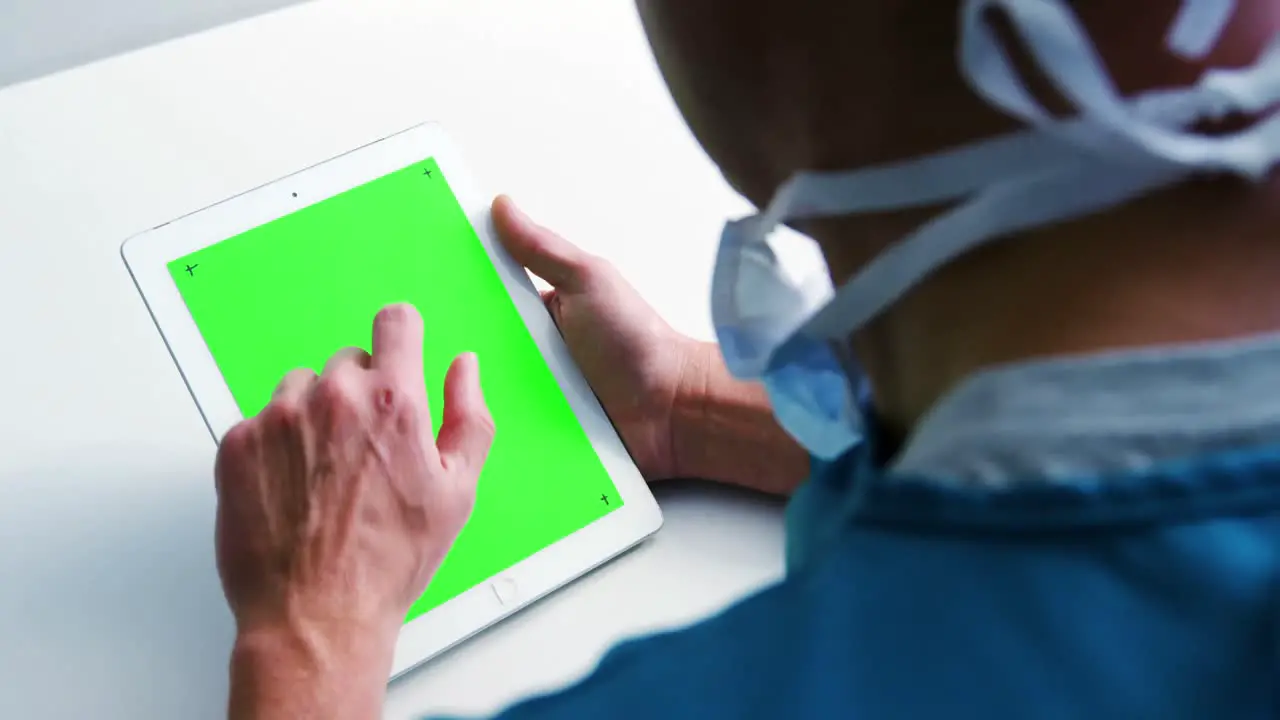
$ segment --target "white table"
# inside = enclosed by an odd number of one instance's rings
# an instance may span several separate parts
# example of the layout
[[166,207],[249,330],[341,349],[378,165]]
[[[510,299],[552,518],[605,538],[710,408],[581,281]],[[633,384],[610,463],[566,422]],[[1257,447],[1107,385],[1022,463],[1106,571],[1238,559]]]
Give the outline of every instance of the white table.
[[[232,627],[213,568],[211,464],[215,448],[118,256],[119,244],[129,235],[421,121],[439,119],[465,148],[480,177],[580,244],[611,258],[679,330],[708,338],[707,286],[714,243],[723,219],[744,209],[685,130],[660,80],[629,2],[590,0],[349,1],[308,4],[0,92],[0,593],[0,718],[216,718],[222,714]],[[490,712],[532,692],[557,687],[583,674],[614,643],[631,635],[696,619],[780,575],[782,565],[779,506],[759,498],[699,485],[659,490],[669,523],[655,541],[391,687],[388,717],[407,718],[438,711]]]

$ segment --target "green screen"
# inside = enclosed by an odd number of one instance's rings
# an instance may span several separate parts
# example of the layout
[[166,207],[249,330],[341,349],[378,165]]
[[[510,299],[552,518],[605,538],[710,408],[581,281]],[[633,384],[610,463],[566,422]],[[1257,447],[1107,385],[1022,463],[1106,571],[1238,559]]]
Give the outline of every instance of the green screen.
[[168,269],[244,417],[256,415],[267,404],[284,373],[303,366],[320,372],[331,355],[346,345],[371,349],[371,325],[376,312],[389,303],[405,301],[417,306],[425,321],[424,369],[435,428],[441,423],[443,379],[451,362],[460,352],[473,351],[479,357],[483,388],[498,431],[479,483],[477,503],[471,520],[423,597],[413,606],[408,622],[622,506],[621,499],[514,305],[488,255],[436,162],[428,159],[171,262]]

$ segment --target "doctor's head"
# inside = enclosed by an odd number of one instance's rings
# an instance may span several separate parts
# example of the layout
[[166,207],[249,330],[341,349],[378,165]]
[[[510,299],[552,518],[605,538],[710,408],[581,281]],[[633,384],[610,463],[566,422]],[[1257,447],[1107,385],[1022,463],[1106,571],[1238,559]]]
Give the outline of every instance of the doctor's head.
[[[1092,87],[1075,71],[1086,64],[1060,48],[1082,38],[1100,61],[1101,76],[1124,101],[1157,89],[1192,88],[1208,68],[1245,68],[1256,64],[1280,26],[1280,3],[1264,0],[994,0],[638,0],[640,13],[665,80],[694,134],[734,188],[762,209],[786,180],[801,171],[849,171],[926,156],[1029,129],[991,58],[1006,58],[1013,80],[1048,121],[1088,114],[1063,82],[1088,95]],[[1047,222],[988,222],[988,238],[946,259],[855,329],[852,346],[872,381],[878,406],[899,426],[909,426],[937,396],[966,374],[990,364],[1039,356],[1229,336],[1280,328],[1280,310],[1260,309],[1259,288],[1272,287],[1280,265],[1270,190],[1264,178],[1241,179],[1238,173],[1179,172],[1159,178],[1165,144],[1137,152],[1134,173],[1147,172],[1142,191],[1087,203],[1083,210],[1046,210]],[[918,202],[790,222],[820,243],[837,288],[895,243],[972,197],[931,200],[922,189]],[[1070,163],[1070,157],[1124,157],[1130,146],[1109,146],[1096,126],[1083,141],[1058,148],[1035,144],[1022,165],[1009,160],[1009,180],[1031,175],[1042,150],[1048,162]],[[1147,120],[1205,136],[1240,131],[1253,123],[1245,113],[1182,127],[1158,109]],[[1099,183],[1084,180],[1018,203],[995,206],[997,215],[1061,200]],[[1062,23],[1043,21],[1045,8],[1067,13],[1077,22],[1079,36],[1060,32]],[[989,154],[965,171],[999,173],[1000,158]],[[919,176],[894,181],[925,188]]]

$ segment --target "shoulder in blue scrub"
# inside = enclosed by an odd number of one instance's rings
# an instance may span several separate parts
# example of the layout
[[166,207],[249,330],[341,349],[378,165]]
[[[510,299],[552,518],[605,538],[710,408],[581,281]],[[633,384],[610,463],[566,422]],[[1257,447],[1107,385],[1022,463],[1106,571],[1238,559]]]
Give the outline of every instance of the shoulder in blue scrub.
[[882,720],[1033,718],[1108,720],[1219,720],[1275,718],[1280,704],[1280,453],[1214,457],[1157,469],[1139,476],[1085,479],[1067,485],[1023,484],[1016,491],[964,490],[918,479],[881,477],[858,448],[835,463],[815,463],[815,473],[789,507],[789,571],[785,580],[688,629],[630,642],[610,653],[591,677],[566,691],[525,702],[500,715],[502,719],[859,718]]

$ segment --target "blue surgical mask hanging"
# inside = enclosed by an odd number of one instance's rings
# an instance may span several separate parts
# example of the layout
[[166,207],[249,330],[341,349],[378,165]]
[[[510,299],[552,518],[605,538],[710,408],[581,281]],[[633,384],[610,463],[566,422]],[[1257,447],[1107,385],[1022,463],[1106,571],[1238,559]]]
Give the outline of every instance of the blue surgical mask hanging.
[[[847,351],[847,338],[943,264],[987,242],[1036,227],[1097,213],[1204,173],[1230,174],[1255,181],[1262,181],[1280,158],[1280,116],[1271,116],[1245,130],[1222,136],[1199,136],[1186,130],[1195,122],[1234,113],[1257,114],[1280,102],[1280,36],[1274,39],[1251,68],[1207,71],[1193,87],[1155,90],[1127,99],[1118,94],[1088,37],[1065,0],[966,0],[961,8],[959,61],[964,78],[982,99],[1028,125],[1022,131],[916,159],[853,171],[799,173],[782,185],[764,212],[725,225],[713,275],[712,315],[727,367],[736,377],[764,382],[780,424],[814,455],[831,460],[862,439],[864,379]],[[837,291],[832,288],[824,267],[796,268],[774,230],[785,222],[946,204],[955,206],[887,248]],[[1071,119],[1056,119],[1035,101],[1020,79],[1007,53],[982,17],[991,10],[1004,12],[1045,76],[1078,111]],[[1187,58],[1201,58],[1213,47],[1234,10],[1234,0],[1185,0],[1166,38],[1170,50]]]

